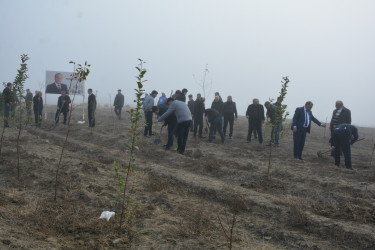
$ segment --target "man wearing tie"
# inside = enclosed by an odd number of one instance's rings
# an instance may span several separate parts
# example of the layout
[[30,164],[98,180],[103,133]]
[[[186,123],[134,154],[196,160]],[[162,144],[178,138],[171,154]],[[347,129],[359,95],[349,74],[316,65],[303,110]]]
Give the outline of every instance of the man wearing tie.
[[303,150],[305,142],[306,134],[306,133],[310,133],[311,123],[311,121],[322,127],[326,127],[326,124],[319,121],[313,116],[311,110],[313,106],[313,102],[309,101],[307,102],[306,102],[304,107],[301,107],[297,108],[293,117],[293,121],[291,129],[293,130],[294,150],[294,158],[296,159],[303,160],[302,155]]
[[55,73],[55,82],[47,85],[46,89],[46,93],[49,94],[61,94],[61,91],[64,91],[65,93],[69,93],[68,90],[67,85],[62,83],[63,76],[61,73],[57,73],[56,75]]

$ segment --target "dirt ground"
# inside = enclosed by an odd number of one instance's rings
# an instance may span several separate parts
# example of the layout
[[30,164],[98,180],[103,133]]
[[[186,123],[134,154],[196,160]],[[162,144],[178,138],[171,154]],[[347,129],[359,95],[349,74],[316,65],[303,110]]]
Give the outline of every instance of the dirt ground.
[[[53,201],[56,167],[68,126],[61,124],[53,128],[54,107],[49,106],[47,120],[43,120],[42,128],[27,126],[22,133],[21,144],[21,179],[17,178],[16,136],[17,130],[14,124],[6,130],[2,154],[0,158],[0,249],[163,249],[225,249],[229,246],[219,221],[229,231],[234,212],[236,220],[233,232],[233,249],[375,249],[375,163],[370,164],[375,132],[374,128],[359,128],[360,137],[367,138],[352,147],[353,165],[358,171],[353,171],[335,167],[332,158],[327,155],[322,158],[317,158],[317,151],[328,148],[329,130],[313,125],[312,133],[307,138],[304,153],[305,162],[293,160],[292,134],[285,124],[285,133],[278,148],[273,148],[271,160],[271,172],[267,175],[269,147],[261,146],[254,140],[250,143],[246,143],[247,121],[242,117],[236,121],[233,139],[221,144],[217,138],[212,144],[206,139],[196,139],[190,133],[185,155],[176,154],[176,140],[173,150],[167,151],[153,143],[155,138],[140,138],[139,150],[136,154],[136,165],[129,184],[132,190],[131,211],[123,228],[118,228],[118,218],[107,221],[98,219],[102,211],[118,211],[118,184],[113,164],[116,160],[124,170],[128,158],[125,147],[129,125],[125,113],[123,120],[114,119],[109,106],[97,109],[96,128],[90,129],[87,124],[76,123],[82,118],[81,109],[75,110],[68,145],[64,153],[59,181],[57,202]],[[160,139],[165,143],[167,132],[165,128]],[[160,125],[156,125],[153,132],[159,132]],[[266,131],[266,141],[270,134]]]

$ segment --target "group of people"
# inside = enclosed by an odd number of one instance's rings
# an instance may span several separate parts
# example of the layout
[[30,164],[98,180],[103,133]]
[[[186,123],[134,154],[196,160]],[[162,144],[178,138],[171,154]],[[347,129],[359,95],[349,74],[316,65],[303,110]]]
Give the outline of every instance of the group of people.
[[[1,101],[0,110],[3,114],[4,126],[9,128],[9,119],[14,117],[17,106],[20,101],[19,100],[16,89],[13,88],[13,84],[9,82],[4,89],[0,96],[0,103]],[[26,107],[26,111],[28,116],[32,116],[32,110],[33,108],[35,118],[35,122],[36,126],[40,126],[41,122],[43,106],[43,100],[41,91],[35,91],[35,96],[31,93],[30,89],[26,89],[26,95],[21,97],[25,99]]]
[[[227,128],[229,123],[229,140],[233,137],[234,121],[238,118],[236,104],[229,95],[225,103],[217,91],[210,108],[205,107],[205,98],[197,93],[195,101],[190,93],[186,99],[188,89],[178,90],[168,98],[163,92],[156,106],[155,102],[158,92],[154,89],[149,95],[145,94],[142,105],[144,111],[145,121],[144,136],[149,137],[155,134],[152,132],[153,122],[153,114],[158,115],[155,123],[164,122],[162,126],[168,126],[168,141],[164,146],[167,151],[173,146],[174,137],[177,136],[177,152],[183,154],[185,150],[189,132],[193,132],[194,137],[204,138],[203,133],[204,125],[206,125],[205,129],[209,129],[208,141],[212,142],[218,132],[223,144],[226,139]],[[340,155],[344,154],[346,168],[352,169],[350,145],[358,139],[358,129],[351,124],[351,111],[344,106],[342,101],[336,101],[336,108],[333,112],[330,124],[331,136],[330,140],[332,155],[335,159],[335,165],[340,167]],[[278,147],[280,134],[282,129],[281,104],[279,98],[275,103],[265,102],[264,106],[259,103],[259,99],[255,98],[248,107],[246,113],[248,124],[247,142],[251,142],[252,135],[262,144],[263,140],[262,127],[267,117],[271,125],[271,139],[267,145]],[[326,127],[326,124],[321,122],[312,115],[313,102],[307,101],[304,106],[296,109],[293,117],[291,129],[293,133],[294,159],[303,160],[302,155],[305,143],[306,134],[310,133],[311,121],[322,127]],[[12,83],[8,83],[0,96],[2,104],[0,108],[3,114],[4,126],[9,127],[8,119],[14,112],[18,98]],[[28,88],[24,97],[26,104],[27,115],[31,116],[31,107],[33,107],[36,126],[40,127],[42,119],[43,104],[42,91],[36,91],[34,97]],[[66,90],[61,88],[57,104],[57,110],[55,116],[56,125],[62,112],[64,119],[62,124],[67,124],[67,117],[71,100]],[[96,97],[93,93],[92,89],[88,89],[88,113],[89,127],[95,127]],[[119,89],[114,101],[115,112],[118,118],[121,119],[121,112],[124,105],[124,96]],[[263,112],[265,107],[267,111]]]
[[[205,138],[203,135],[204,119],[209,129],[209,136],[208,141],[212,142],[217,132],[220,136],[221,142],[225,142],[228,123],[229,123],[229,140],[233,135],[233,131],[234,121],[238,116],[235,102],[233,102],[232,97],[228,96],[225,103],[218,92],[215,93],[215,97],[210,108],[205,108],[205,98],[198,93],[194,101],[192,94],[188,95],[188,100],[186,104],[187,88],[181,91],[177,90],[171,97],[167,98],[164,92],[155,106],[154,104],[158,92],[154,90],[144,98],[143,103],[146,124],[144,131],[144,136],[149,137],[153,135],[152,129],[153,121],[153,113],[157,115],[157,119],[155,123],[160,122],[164,122],[163,126],[168,126],[168,141],[164,146],[166,150],[170,149],[173,144],[174,136],[177,136],[177,153],[184,154],[189,132],[193,132],[194,137]],[[340,157],[343,152],[344,155],[346,168],[353,169],[351,161],[350,145],[358,139],[358,130],[355,126],[351,125],[351,115],[350,110],[345,107],[342,101],[336,101],[336,108],[333,113],[330,125],[331,137],[330,141],[331,145],[332,155],[335,159],[335,165],[340,167]],[[279,146],[280,133],[282,129],[282,105],[280,99],[273,103],[267,101],[263,105],[259,103],[259,99],[254,98],[252,104],[249,105],[246,112],[246,117],[248,120],[248,127],[247,142],[251,142],[252,135],[256,136],[260,144],[263,144],[262,127],[267,117],[271,125],[271,138],[267,146]],[[310,133],[311,121],[322,127],[326,127],[326,124],[321,122],[313,116],[312,112],[313,102],[307,101],[304,106],[296,109],[293,118],[291,128],[293,134],[294,158],[297,160],[303,160],[302,155],[305,143],[306,134]],[[267,112],[263,111],[265,106]]]

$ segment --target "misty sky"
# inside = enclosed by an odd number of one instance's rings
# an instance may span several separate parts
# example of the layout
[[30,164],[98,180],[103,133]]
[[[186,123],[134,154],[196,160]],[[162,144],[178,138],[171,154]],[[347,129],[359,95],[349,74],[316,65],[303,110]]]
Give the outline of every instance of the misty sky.
[[[127,104],[131,103],[135,81],[137,59],[142,58],[147,62],[146,93],[154,89],[169,94],[171,90],[186,88],[194,95],[202,90],[193,79],[193,75],[201,82],[206,63],[210,71],[207,80],[213,84],[212,92],[207,98],[206,106],[210,106],[216,90],[225,98],[232,94],[240,115],[244,115],[248,104],[257,96],[262,104],[270,98],[276,98],[280,89],[282,76],[289,76],[291,81],[286,100],[291,117],[296,107],[303,106],[308,99],[314,102],[313,114],[323,122],[330,119],[336,99],[340,99],[352,112],[353,125],[375,126],[375,116],[371,110],[375,92],[375,0],[316,0],[312,1],[290,0],[227,1],[211,0],[128,1],[102,0],[71,1],[45,0],[0,0],[0,82],[13,81],[20,63],[20,54],[29,54],[29,78],[25,86],[33,91],[45,84],[45,70],[71,71],[70,59],[79,63],[87,60],[92,66],[86,86],[98,91],[98,103],[107,104],[111,95],[113,100],[118,88],[122,88]],[[57,96],[46,96],[49,102],[54,103]]]

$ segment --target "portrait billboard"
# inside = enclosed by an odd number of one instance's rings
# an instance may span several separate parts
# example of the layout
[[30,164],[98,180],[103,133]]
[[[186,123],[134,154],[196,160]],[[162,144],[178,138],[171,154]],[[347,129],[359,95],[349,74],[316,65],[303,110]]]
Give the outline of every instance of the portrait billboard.
[[77,95],[84,95],[84,81],[80,82],[76,79],[72,78],[72,73],[70,72],[54,71],[46,71],[46,88],[45,93],[50,94],[61,94],[61,91],[64,91],[70,95],[75,93]]

